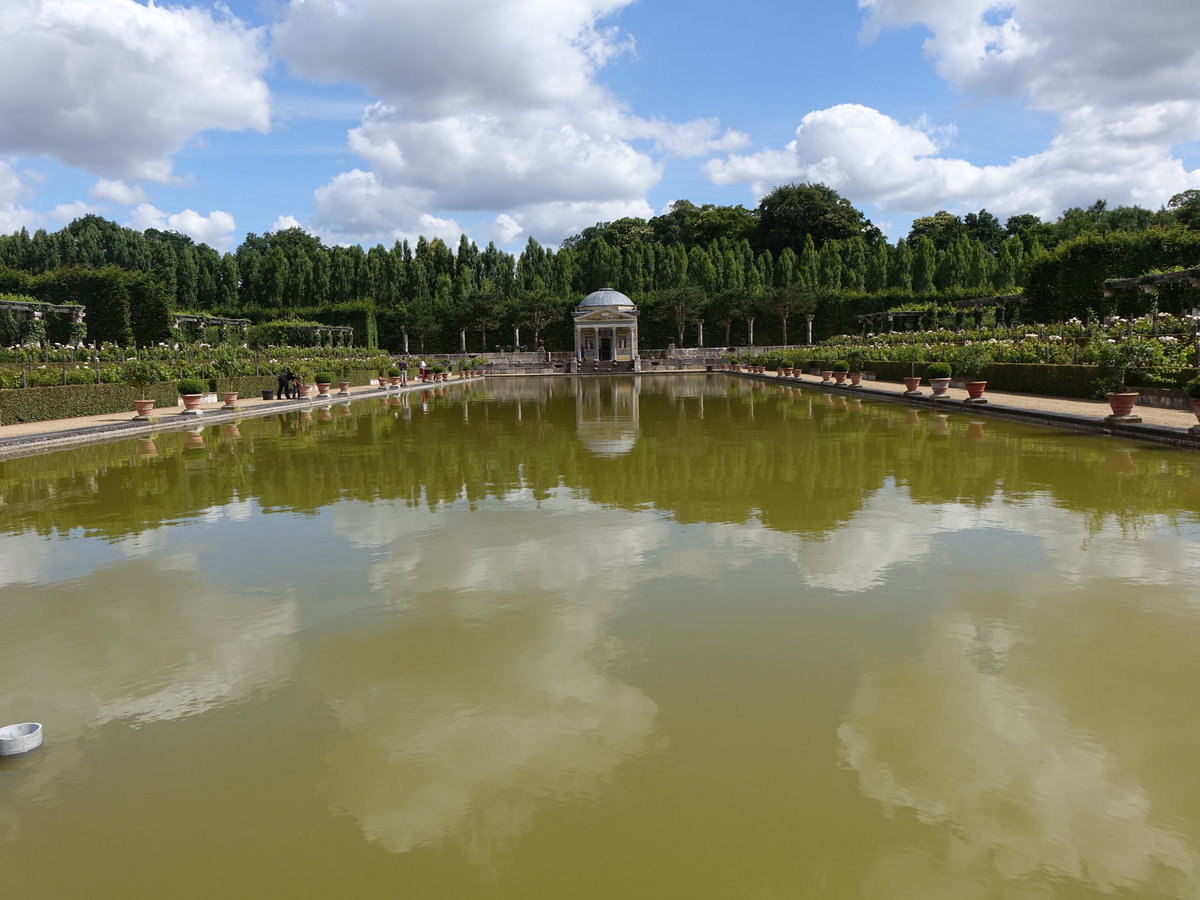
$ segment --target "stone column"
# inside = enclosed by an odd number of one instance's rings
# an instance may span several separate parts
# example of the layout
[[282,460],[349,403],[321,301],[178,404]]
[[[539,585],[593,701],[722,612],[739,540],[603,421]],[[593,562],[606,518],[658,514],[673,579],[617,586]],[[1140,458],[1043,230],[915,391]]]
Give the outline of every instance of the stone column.
[[807,314],[805,315],[807,330],[807,345],[813,345],[813,326],[814,314]]

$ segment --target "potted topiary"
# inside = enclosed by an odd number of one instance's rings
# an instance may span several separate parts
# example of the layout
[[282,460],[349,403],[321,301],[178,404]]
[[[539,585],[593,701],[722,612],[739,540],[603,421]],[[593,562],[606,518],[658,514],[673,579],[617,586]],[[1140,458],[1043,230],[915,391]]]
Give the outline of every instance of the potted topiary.
[[183,414],[199,415],[203,411],[198,408],[206,388],[205,383],[198,379],[186,378],[177,382],[177,389],[184,405]]
[[314,379],[319,395],[324,396],[328,395],[330,386],[333,380],[332,374],[326,371],[315,372]]
[[844,360],[839,359],[832,364],[832,373],[836,386],[845,386],[846,378],[850,368],[848,363]]
[[387,371],[388,378],[390,387],[399,387],[401,380],[401,369],[394,367],[390,367]]
[[947,391],[950,383],[952,371],[950,364],[943,362],[933,362],[926,366],[926,376],[932,388],[934,400],[949,399]]
[[348,380],[350,371],[350,364],[348,360],[344,359],[338,359],[334,367],[334,373],[338,380],[339,396],[349,396],[350,381]]
[[862,365],[862,354],[858,351],[853,351],[847,354],[847,362],[850,368],[849,373],[850,387],[855,388],[859,387],[863,376]]
[[128,362],[125,366],[123,372],[125,382],[138,390],[140,399],[134,401],[136,413],[134,420],[146,421],[154,407],[154,400],[147,398],[147,391],[154,384],[162,380],[162,372],[157,364],[153,362],[139,359]]
[[980,344],[970,344],[961,348],[954,354],[953,361],[954,369],[962,380],[968,396],[963,403],[983,404],[988,402],[982,396],[987,384],[983,377],[987,368],[992,362],[991,354]]

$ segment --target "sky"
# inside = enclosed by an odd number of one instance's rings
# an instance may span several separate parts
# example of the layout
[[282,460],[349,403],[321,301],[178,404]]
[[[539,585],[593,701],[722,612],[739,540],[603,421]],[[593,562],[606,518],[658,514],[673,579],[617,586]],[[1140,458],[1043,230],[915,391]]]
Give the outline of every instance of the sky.
[[674,200],[752,207],[776,185],[812,180],[837,189],[894,240],[906,235],[913,219],[943,209],[960,214],[986,208],[1000,218],[1030,212],[1052,221],[1066,208],[1096,201],[1157,209],[1200,182],[1200,7],[1195,0],[745,0],[734,6],[679,0],[249,0],[153,4],[124,0],[0,0],[0,232],[58,228],[89,212],[131,227],[177,230],[225,251],[247,235],[298,226],[335,245],[441,237],[454,245],[461,233],[517,251],[531,238],[551,247],[597,221],[662,214]]

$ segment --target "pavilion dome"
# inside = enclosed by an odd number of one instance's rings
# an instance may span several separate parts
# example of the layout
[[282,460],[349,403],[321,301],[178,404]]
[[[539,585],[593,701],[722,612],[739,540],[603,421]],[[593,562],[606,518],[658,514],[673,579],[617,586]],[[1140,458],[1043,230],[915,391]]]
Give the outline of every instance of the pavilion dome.
[[579,308],[612,307],[635,308],[634,302],[625,295],[614,289],[605,287],[588,294],[579,304]]

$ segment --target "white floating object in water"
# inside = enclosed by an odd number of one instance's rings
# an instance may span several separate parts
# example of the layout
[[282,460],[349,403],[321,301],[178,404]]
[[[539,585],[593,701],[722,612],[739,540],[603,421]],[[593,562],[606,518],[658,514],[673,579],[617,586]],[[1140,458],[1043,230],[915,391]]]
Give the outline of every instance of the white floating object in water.
[[42,727],[40,723],[23,723],[0,728],[0,756],[14,756],[35,749],[42,744]]

